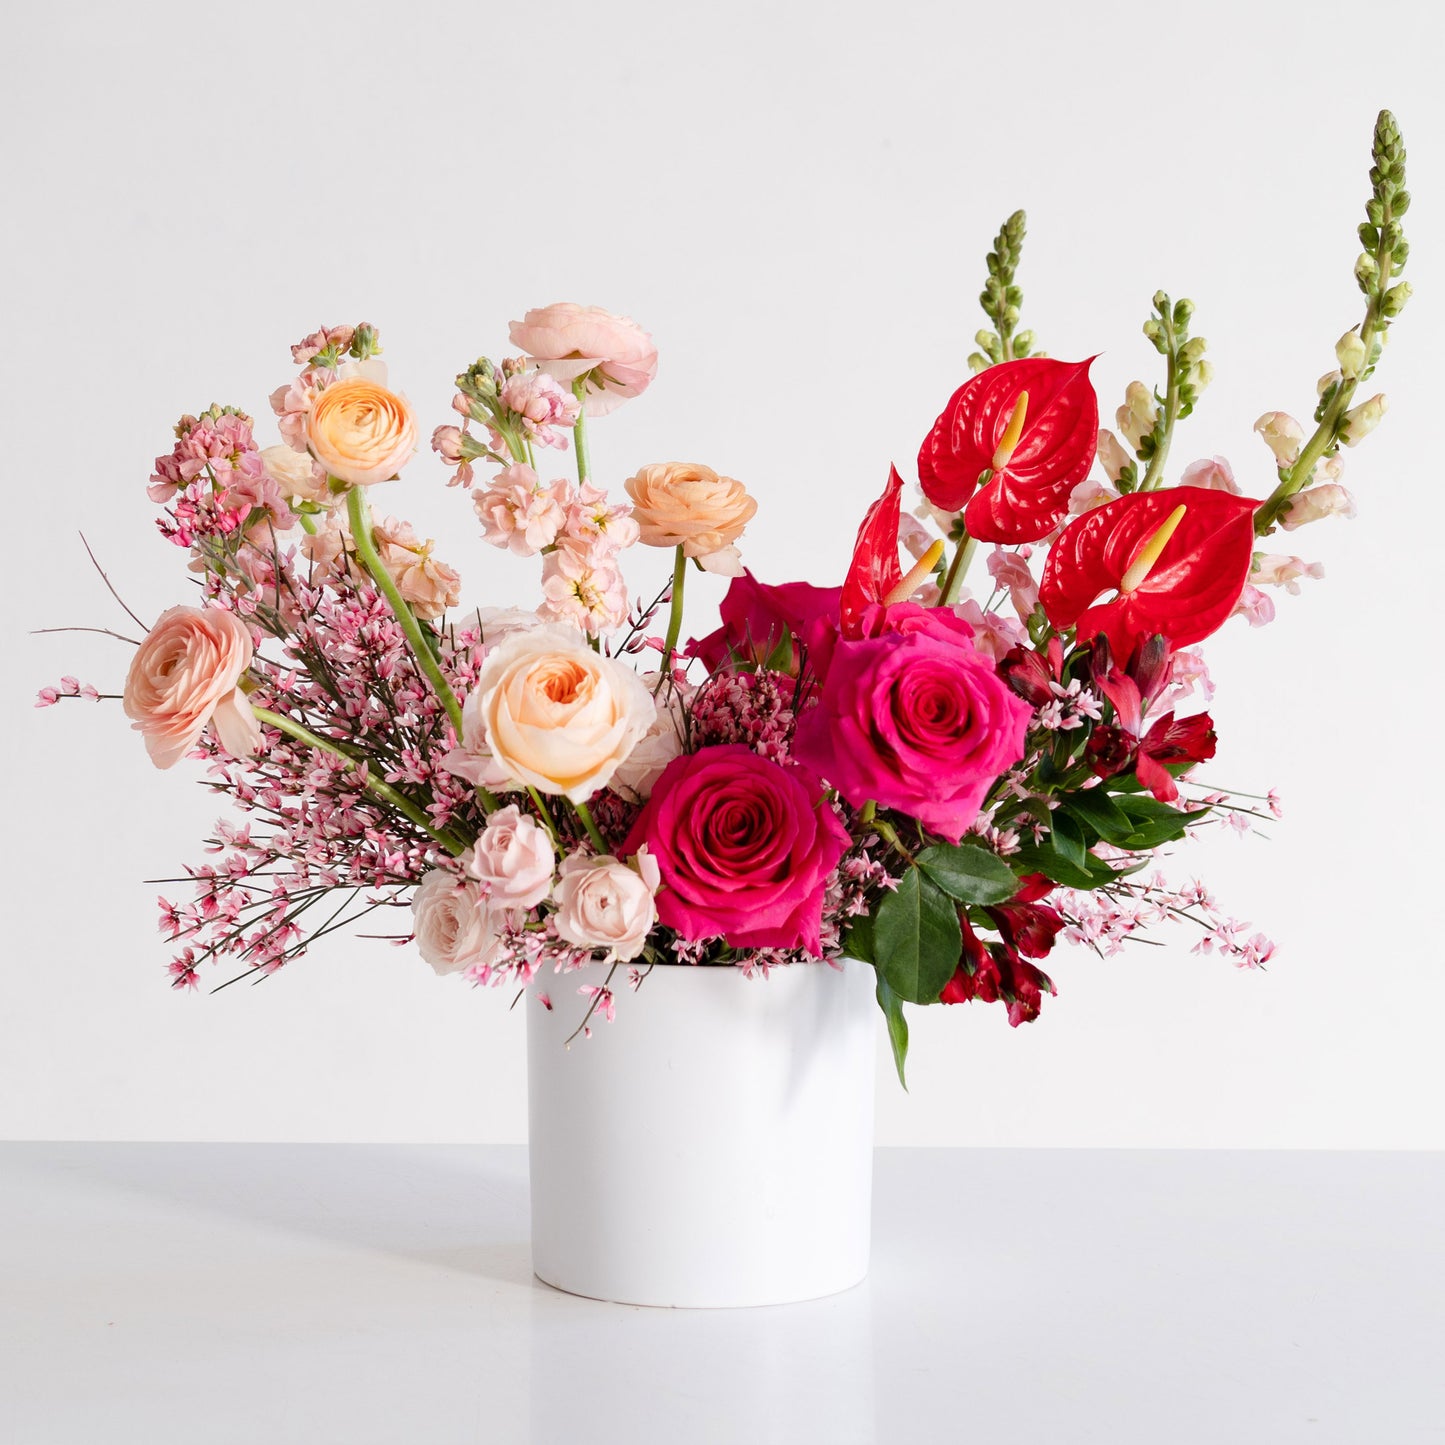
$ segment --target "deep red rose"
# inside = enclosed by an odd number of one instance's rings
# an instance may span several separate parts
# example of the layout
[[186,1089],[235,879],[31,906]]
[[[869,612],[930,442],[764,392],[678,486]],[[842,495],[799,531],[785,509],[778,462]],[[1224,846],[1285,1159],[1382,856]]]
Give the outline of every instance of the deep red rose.
[[793,639],[792,667],[785,669],[797,675],[800,642],[809,624],[821,619],[837,619],[842,588],[819,588],[803,581],[776,585],[760,583],[749,571],[732,580],[720,608],[721,625],[716,631],[689,644],[688,652],[701,660],[710,673],[720,670],[735,658],[759,665],[771,658],[786,634]]
[[688,940],[722,937],[733,948],[801,948],[816,956],[821,952],[820,927],[826,881],[849,844],[849,834],[829,805],[820,779],[803,767],[771,761],[738,744],[724,744],[677,757],[664,769],[622,849],[625,857],[645,845],[658,864],[663,885],[656,898],[660,921]]

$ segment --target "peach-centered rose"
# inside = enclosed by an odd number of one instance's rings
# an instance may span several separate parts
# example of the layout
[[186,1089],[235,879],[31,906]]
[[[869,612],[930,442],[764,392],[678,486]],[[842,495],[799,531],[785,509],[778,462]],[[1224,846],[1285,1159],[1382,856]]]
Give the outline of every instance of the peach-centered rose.
[[237,617],[223,610],[176,606],[162,614],[134,656],[124,688],[123,709],[141,735],[155,767],[170,768],[192,748],[208,723],[213,725],[222,747],[234,757],[245,757],[259,750],[261,730],[237,682],[250,665],[254,649],[248,628]]
[[581,802],[606,784],[656,718],[654,703],[644,684],[628,665],[593,652],[577,629],[556,623],[509,634],[487,657],[463,714],[473,711],[481,725],[479,742],[498,769],[514,783]]
[[393,478],[417,448],[417,424],[411,408],[404,398],[366,376],[353,375],[334,382],[316,396],[306,420],[306,439],[314,456],[330,475],[353,485],[369,485]]
[[688,557],[697,559],[705,569],[735,576],[740,569],[734,545],[757,510],[757,504],[740,483],[697,463],[667,463],[645,466],[624,483],[633,504],[633,518],[640,527],[641,541],[648,545],[669,548],[681,546]]
[[570,386],[578,377],[586,376],[585,411],[589,416],[608,413],[623,401],[644,391],[656,375],[657,352],[650,335],[631,319],[614,315],[601,308],[567,302],[529,310],[522,321],[510,323],[510,340],[555,379]]

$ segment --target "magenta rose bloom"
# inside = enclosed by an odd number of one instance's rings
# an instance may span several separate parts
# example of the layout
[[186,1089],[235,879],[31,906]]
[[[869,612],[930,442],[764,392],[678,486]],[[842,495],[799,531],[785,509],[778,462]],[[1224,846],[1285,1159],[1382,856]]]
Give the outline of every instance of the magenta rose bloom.
[[826,618],[837,621],[842,588],[819,588],[803,581],[776,585],[761,583],[748,571],[732,580],[720,608],[722,626],[710,634],[689,644],[689,653],[701,660],[711,673],[726,664],[732,656],[758,662],[767,661],[787,631],[795,640],[791,672],[797,674],[797,640],[810,624]]
[[849,844],[849,834],[826,801],[824,785],[810,771],[762,758],[743,745],[725,744],[677,757],[663,771],[622,849],[629,856],[644,844],[660,868],[663,886],[655,898],[660,921],[688,940],[721,937],[734,948],[802,948],[816,956],[821,952],[820,931],[825,882]]
[[995,778],[1024,755],[1024,736],[1032,710],[998,677],[990,660],[974,648],[972,628],[947,609],[904,605],[868,608],[861,639],[838,638],[833,646],[818,704],[799,716],[791,755],[817,770],[855,807],[870,801],[908,813],[933,832],[956,842],[974,821]]

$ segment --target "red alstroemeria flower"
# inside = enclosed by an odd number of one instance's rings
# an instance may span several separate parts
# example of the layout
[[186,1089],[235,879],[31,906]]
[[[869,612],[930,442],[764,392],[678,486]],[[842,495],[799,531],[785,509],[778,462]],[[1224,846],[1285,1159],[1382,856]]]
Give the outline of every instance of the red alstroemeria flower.
[[[1087,374],[1093,358],[1078,363],[1034,358],[992,366],[957,389],[925,440],[919,454],[920,484],[929,501],[948,512],[966,508],[964,520],[969,535],[984,541],[1019,544],[1044,538],[1067,516],[1070,492],[1088,471],[1094,457],[1098,430],[1097,400]],[[981,490],[977,490],[984,470],[994,473]]]
[[[1254,545],[1253,517],[1259,502],[1206,488],[1179,487],[1146,493],[1133,493],[1089,511],[1068,525],[1050,550],[1040,585],[1040,600],[1050,621],[1057,629],[1076,625],[1079,641],[1106,634],[1118,654],[1128,657],[1141,642],[1158,633],[1176,648],[1200,641],[1215,631],[1232,612],[1248,577]],[[1103,604],[1096,600],[1111,589],[1118,594]]]
[[940,994],[940,1003],[958,1003],[976,999],[986,1002],[1006,1001],[1010,1025],[1015,1027],[1038,1017],[1044,991],[1055,993],[1051,979],[1027,959],[1043,958],[1050,952],[1065,920],[1057,910],[1040,902],[1054,889],[1054,883],[1042,874],[1030,874],[1021,880],[1019,889],[1009,903],[984,910],[1003,936],[1001,942],[985,944],[973,930],[965,913],[959,913],[964,948],[958,969]]
[[891,468],[888,482],[881,497],[869,508],[857,535],[854,551],[842,589],[839,612],[841,634],[849,638],[861,637],[864,613],[872,605],[891,605],[906,600],[927,579],[944,547],[941,541],[905,575],[899,561],[902,480],[895,468]]
[[1168,712],[1154,722],[1139,744],[1135,762],[1135,774],[1159,802],[1174,802],[1179,796],[1177,784],[1165,765],[1184,763],[1196,763],[1210,759],[1215,755],[1217,738],[1210,715],[1204,712],[1178,721]]

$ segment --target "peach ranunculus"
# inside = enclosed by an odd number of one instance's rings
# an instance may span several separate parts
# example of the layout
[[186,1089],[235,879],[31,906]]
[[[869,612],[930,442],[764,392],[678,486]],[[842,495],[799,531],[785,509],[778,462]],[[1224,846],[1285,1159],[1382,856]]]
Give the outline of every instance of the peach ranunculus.
[[757,504],[740,483],[697,463],[668,463],[645,466],[624,483],[633,504],[633,518],[639,525],[643,544],[669,548],[681,546],[688,557],[695,558],[704,569],[726,575],[738,575],[742,569],[734,545],[757,510]]
[[422,957],[438,975],[450,974],[490,962],[496,951],[498,939],[479,883],[446,869],[434,869],[424,876],[412,899],[414,934]]
[[315,396],[306,419],[306,438],[313,455],[329,474],[348,484],[365,486],[392,479],[414,452],[417,445],[417,426],[413,410],[404,398],[364,374],[352,374],[332,383]]
[[[655,705],[644,684],[628,665],[593,652],[578,629],[562,624],[546,624],[508,635],[488,655],[463,709],[463,751],[485,752],[489,772],[505,774],[511,786],[531,786],[579,804],[607,784],[655,719]],[[448,757],[448,767],[461,773],[464,760]]]
[[161,615],[136,653],[128,673],[123,696],[123,710],[142,735],[150,757],[157,768],[170,768],[193,748],[208,723],[212,724],[223,749],[236,758],[248,756],[260,749],[260,728],[238,683],[250,664],[254,650],[248,627],[233,614],[219,609],[175,606]]
[[641,394],[656,376],[657,351],[650,335],[630,318],[617,316],[598,307],[559,303],[527,311],[522,321],[510,322],[510,342],[525,352],[543,371],[569,386],[578,378],[586,376],[585,409],[588,416],[606,414],[628,398]]

